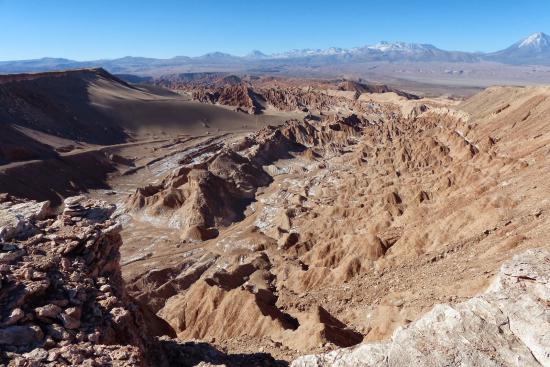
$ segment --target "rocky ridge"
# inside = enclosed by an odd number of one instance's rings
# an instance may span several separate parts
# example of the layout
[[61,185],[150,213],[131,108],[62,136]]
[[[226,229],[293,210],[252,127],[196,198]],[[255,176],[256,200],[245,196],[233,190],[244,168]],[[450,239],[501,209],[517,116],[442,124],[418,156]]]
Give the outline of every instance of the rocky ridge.
[[550,309],[548,305],[550,298],[550,251],[543,249],[533,249],[516,256],[502,266],[497,277],[486,292],[465,302],[454,305],[440,304],[421,318],[407,326],[396,330],[390,341],[378,343],[366,343],[352,348],[336,350],[326,354],[302,356],[291,363],[291,367],[315,367],[332,366],[336,367],[357,366],[401,366],[405,365],[426,366],[460,365],[471,366],[546,366],[550,365]]
[[206,89],[198,89],[193,92],[193,99],[203,103],[207,103],[218,104],[235,107],[241,111],[251,114],[255,114],[260,112],[262,108],[257,99],[258,97],[251,88],[250,88],[245,85],[241,84],[239,85],[227,85],[210,91]]
[[172,334],[168,325],[141,306],[133,302],[126,293],[122,281],[119,263],[120,257],[119,248],[122,243],[120,235],[120,225],[110,219],[114,208],[100,202],[87,200],[83,197],[66,198],[63,212],[56,216],[52,210],[47,214],[48,203],[25,202],[4,195],[1,202],[0,216],[3,220],[0,259],[0,352],[0,360],[15,366],[34,365],[107,365],[134,366],[146,364],[145,350],[155,335]]
[[254,134],[224,146],[211,148],[192,160],[186,159],[179,160],[180,167],[165,177],[160,184],[146,186],[138,189],[128,200],[126,207],[128,211],[164,220],[169,226],[182,229],[182,238],[192,240],[206,240],[217,236],[218,228],[227,226],[244,218],[244,210],[254,200],[257,189],[269,185],[274,179],[262,168],[293,154],[315,154],[308,148],[317,147],[326,150],[327,154],[335,154],[352,139],[360,135],[364,122],[355,115],[344,118],[334,118],[322,123],[290,120],[281,127],[271,127],[265,128]]
[[48,202],[25,201],[3,194],[0,209],[1,226],[0,261],[0,364],[8,366],[178,366],[211,366],[218,365],[241,366],[282,366],[268,354],[228,355],[205,343],[185,342],[173,338],[175,334],[171,327],[142,304],[129,296],[122,281],[120,263],[121,225],[110,218],[116,208],[101,201],[88,199],[82,196],[66,198],[61,208],[51,208]]
[[[201,340],[184,344],[172,338],[126,338],[131,343],[120,348],[135,348],[136,361],[154,359],[158,366],[165,362],[161,356],[172,356],[185,365],[185,361],[253,365],[279,364],[258,350],[288,360],[305,353],[320,354],[364,342],[385,340],[397,328],[410,324],[442,302],[461,313],[463,301],[485,290],[502,262],[523,251],[547,243],[549,181],[546,175],[549,135],[546,125],[548,88],[493,88],[459,105],[383,96],[353,99],[344,96],[346,110],[337,103],[328,115],[313,116],[224,141],[198,145],[165,166],[162,176],[153,171],[154,179],[130,195],[117,215],[133,232],[135,222],[145,221],[150,232],[136,248],[149,251],[150,256],[126,262],[126,290],[134,299],[116,292],[122,308],[140,307],[147,326],[160,328],[159,315],[182,340]],[[7,254],[9,275],[27,256],[17,250],[33,249],[32,240],[41,234],[69,233],[97,222],[112,228],[112,206],[69,197],[59,215],[40,203],[26,204],[4,196],[8,226],[0,230],[4,242],[16,244],[15,255]],[[93,256],[89,272],[105,258],[88,254],[79,239],[60,237],[61,255],[80,263]],[[67,305],[51,323],[65,327],[64,318],[78,319],[78,312]],[[22,311],[33,316],[51,303],[46,295]],[[31,342],[6,353],[14,360],[33,347]],[[48,333],[46,321],[31,318],[30,327]],[[111,270],[108,285],[117,290],[120,271]],[[109,330],[111,317],[103,312],[97,327]],[[88,332],[93,323],[81,314],[79,327]],[[229,357],[204,343],[239,353]],[[63,347],[79,349],[82,344],[76,337]],[[42,254],[53,245],[50,241],[36,245]],[[518,347],[504,325],[504,334],[513,347]],[[2,320],[9,318],[15,307],[8,306]],[[85,305],[101,301],[100,296],[86,300]],[[93,273],[86,277],[103,287]],[[177,232],[176,240],[160,238]],[[104,351],[118,350],[116,343]],[[521,351],[525,363],[533,362]]]
[[155,84],[183,93],[189,93],[194,100],[205,103],[218,104],[232,107],[239,111],[251,114],[260,114],[268,110],[284,111],[286,112],[295,111],[317,113],[329,113],[360,110],[361,102],[356,101],[363,95],[382,94],[388,93],[407,99],[416,99],[420,97],[380,84],[369,84],[347,80],[326,81],[322,80],[317,81],[266,77],[261,78],[246,76],[242,78],[232,75],[212,75],[212,73],[198,73],[192,78],[186,74],[182,76],[172,75],[163,76],[155,80]]

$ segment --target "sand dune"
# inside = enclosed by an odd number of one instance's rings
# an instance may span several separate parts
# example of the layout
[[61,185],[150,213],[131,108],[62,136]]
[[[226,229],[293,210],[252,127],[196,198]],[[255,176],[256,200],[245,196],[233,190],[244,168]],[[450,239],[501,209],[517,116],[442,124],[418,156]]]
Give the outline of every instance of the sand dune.
[[[268,123],[278,123],[282,118],[275,116],[252,117],[220,107],[191,102],[176,94],[158,87],[138,88],[128,84],[100,69],[86,69],[72,71],[0,76],[0,123],[9,132],[0,136],[0,163],[54,156],[56,149],[65,148],[71,144],[98,145],[111,145],[144,138],[168,136],[175,134],[200,134],[223,131],[246,131],[261,127]],[[18,126],[28,130],[16,130]],[[32,130],[41,133],[33,135]]]

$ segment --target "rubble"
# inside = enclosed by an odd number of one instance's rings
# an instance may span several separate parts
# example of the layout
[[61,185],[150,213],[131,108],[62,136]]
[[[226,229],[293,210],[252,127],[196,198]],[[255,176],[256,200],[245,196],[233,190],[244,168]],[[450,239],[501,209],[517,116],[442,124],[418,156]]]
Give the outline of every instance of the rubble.
[[44,212],[46,203],[24,202],[3,202],[0,211],[3,227],[11,229],[2,233],[4,242],[9,237],[13,242],[0,244],[1,279],[0,298],[0,360],[13,366],[34,365],[39,362],[43,365],[97,365],[114,364],[124,366],[142,365],[147,359],[147,346],[153,344],[155,332],[160,330],[160,334],[174,335],[169,326],[162,320],[150,315],[146,318],[142,312],[144,306],[136,303],[126,293],[121,279],[119,246],[123,243],[119,233],[122,227],[109,218],[114,208],[100,201],[88,200],[82,196],[65,199],[65,207],[60,215],[48,217]]

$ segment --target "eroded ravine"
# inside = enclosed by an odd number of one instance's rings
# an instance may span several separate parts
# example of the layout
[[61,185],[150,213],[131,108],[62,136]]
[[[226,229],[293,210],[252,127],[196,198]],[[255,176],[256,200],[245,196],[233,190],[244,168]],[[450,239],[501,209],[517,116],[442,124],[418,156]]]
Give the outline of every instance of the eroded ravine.
[[[115,170],[105,175],[109,186],[66,201],[58,211],[42,212],[42,203],[24,203],[13,197],[0,197],[2,217],[17,224],[9,240],[2,231],[2,310],[2,328],[29,337],[5,358],[40,359],[54,365],[79,363],[81,358],[123,360],[129,365],[157,363],[191,365],[200,360],[231,365],[282,365],[300,355],[325,352],[365,342],[387,340],[399,326],[405,327],[403,336],[422,329],[424,315],[441,302],[469,315],[468,299],[486,290],[502,263],[517,253],[548,244],[548,150],[550,135],[545,117],[550,113],[549,88],[525,88],[492,88],[460,104],[446,100],[410,99],[390,93],[352,95],[323,92],[305,100],[301,89],[282,91],[279,108],[294,110],[298,101],[320,109],[303,120],[289,120],[285,124],[250,132],[236,131],[180,136],[106,148],[101,157]],[[330,363],[339,352],[301,359],[298,363]],[[523,329],[504,333],[511,343],[500,348],[524,348],[516,339],[529,324]],[[344,351],[353,357],[373,348],[368,346]],[[12,213],[28,206],[30,215],[21,220]],[[33,301],[21,304],[9,294],[32,297]],[[87,291],[80,301],[71,290],[81,287]],[[6,340],[14,335],[0,332],[0,346]],[[480,320],[464,318],[464,325],[478,324]],[[116,336],[117,324],[129,333]],[[526,353],[520,357],[536,366]],[[101,311],[95,318],[82,315]],[[109,313],[111,302],[119,311]]]
[[[397,326],[409,324],[437,303],[462,301],[484,290],[502,262],[516,252],[540,244],[548,202],[535,200],[549,189],[539,172],[544,171],[544,145],[538,141],[518,154],[500,134],[508,134],[502,116],[475,115],[473,110],[427,105],[421,101],[406,114],[395,103],[375,104],[377,119],[370,119],[361,114],[348,118],[330,117],[321,122],[291,122],[281,128],[267,129],[230,144],[199,162],[184,162],[152,190],[138,191],[127,203],[128,212],[137,218],[145,214],[165,222],[173,238],[156,238],[154,243],[164,242],[161,251],[126,267],[137,268],[127,279],[131,293],[148,304],[176,330],[182,339],[202,339],[236,352],[253,352],[259,348],[285,360],[299,354],[387,338]],[[540,121],[527,119],[520,137],[527,143],[537,139]],[[519,171],[530,180],[510,183]],[[514,102],[512,110],[524,108],[522,99]],[[544,90],[525,90],[526,94],[548,93]]]

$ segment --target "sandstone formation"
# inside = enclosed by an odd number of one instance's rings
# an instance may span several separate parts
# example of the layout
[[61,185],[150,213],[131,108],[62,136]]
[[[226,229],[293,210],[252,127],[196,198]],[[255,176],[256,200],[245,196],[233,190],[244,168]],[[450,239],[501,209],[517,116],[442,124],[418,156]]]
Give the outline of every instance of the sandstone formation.
[[298,354],[325,351],[365,341],[385,340],[399,327],[409,324],[436,305],[444,302],[459,303],[485,290],[502,262],[518,252],[544,243],[550,202],[538,199],[548,194],[546,144],[550,136],[543,117],[550,107],[545,101],[548,88],[494,89],[459,104],[426,99],[408,100],[398,96],[350,100],[354,113],[330,113],[318,119],[292,120],[278,127],[265,128],[202,153],[199,159],[185,160],[153,188],[143,187],[130,196],[124,208],[132,217],[152,222],[152,228],[172,227],[183,241],[165,248],[177,254],[141,261],[128,280],[130,292],[152,308],[173,327],[181,339],[196,338],[251,354],[258,345],[285,360]]
[[[228,85],[209,91],[202,89],[197,90],[193,92],[193,99],[205,103],[221,104],[222,105],[232,106],[250,114],[254,114],[259,113],[262,108],[257,99],[258,97],[248,86],[241,84],[239,85]],[[225,77],[224,82],[227,80]]]
[[227,75],[212,73],[198,73],[194,74],[165,75],[156,79],[155,84],[185,93],[189,93],[193,99],[201,102],[231,106],[240,111],[252,114],[258,114],[267,110],[313,112],[329,112],[356,111],[360,109],[355,101],[362,96],[368,96],[374,94],[389,94],[401,97],[405,99],[416,99],[420,97],[384,85],[363,83],[349,80],[337,81],[315,81],[299,79],[289,79],[266,77],[252,77],[246,76],[242,78],[232,75]]
[[280,159],[291,157],[290,154],[303,152],[309,147],[319,146],[324,149],[337,151],[339,146],[345,146],[349,139],[360,135],[362,121],[355,115],[345,118],[337,118],[324,123],[313,124],[309,122],[290,121],[281,127],[267,127],[256,134],[224,146],[211,146],[201,151],[193,158],[186,158],[179,161],[180,167],[164,178],[160,184],[138,188],[128,201],[127,207],[130,211],[164,220],[169,226],[182,229],[182,238],[192,240],[206,240],[217,236],[217,228],[227,226],[244,218],[245,208],[254,200],[257,188],[269,185],[274,179],[262,168]]

